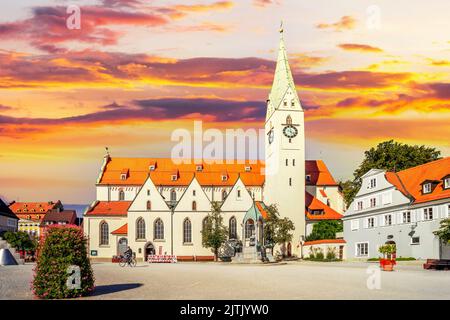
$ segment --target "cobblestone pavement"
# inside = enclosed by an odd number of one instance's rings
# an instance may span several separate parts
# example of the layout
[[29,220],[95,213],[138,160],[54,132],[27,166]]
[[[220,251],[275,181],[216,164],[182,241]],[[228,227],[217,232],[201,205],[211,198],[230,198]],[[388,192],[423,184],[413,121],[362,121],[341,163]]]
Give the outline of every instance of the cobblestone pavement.
[[[93,264],[96,281],[96,289],[93,295],[85,299],[450,299],[450,271],[424,271],[419,262],[399,264],[394,272],[380,272],[380,289],[368,289],[367,283],[370,276],[368,269],[374,271],[378,270],[375,263],[352,263],[290,262],[282,265],[237,265],[218,263],[139,264],[134,268],[129,267],[121,268],[117,264],[107,263]],[[29,286],[32,276],[33,265],[28,264],[23,266],[0,267],[0,299],[33,299]],[[370,278],[371,287],[376,287],[376,278]]]

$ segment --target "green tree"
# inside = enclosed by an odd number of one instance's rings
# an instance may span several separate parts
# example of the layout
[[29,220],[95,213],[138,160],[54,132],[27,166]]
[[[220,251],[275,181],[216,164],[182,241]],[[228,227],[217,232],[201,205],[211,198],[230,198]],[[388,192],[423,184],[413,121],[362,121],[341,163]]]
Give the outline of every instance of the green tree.
[[223,223],[223,219],[219,202],[212,202],[211,211],[206,218],[205,224],[203,230],[201,231],[202,235],[202,242],[203,246],[207,248],[211,248],[214,253],[215,261],[217,261],[218,257],[218,251],[220,247],[224,244],[228,237],[228,231],[227,227]]
[[433,232],[434,234],[438,236],[441,241],[445,243],[450,244],[450,217],[449,219],[445,219],[440,222],[440,229],[436,231]]
[[[60,225],[48,226],[46,236],[41,238],[38,248],[38,254],[34,278],[32,284],[33,293],[39,298],[48,299],[57,299],[78,297],[88,295],[94,288],[94,277],[90,262],[87,253],[87,240],[80,227],[70,225],[64,226]],[[74,274],[75,278],[74,282],[71,281],[69,270],[73,265],[77,269]]]
[[280,218],[277,206],[272,204],[272,205],[265,207],[268,214],[264,222],[264,236],[265,244],[272,246],[272,255],[273,253],[273,245],[277,244],[281,245],[283,251],[282,253],[285,257],[285,252],[284,248],[286,243],[292,241],[293,236],[292,231],[296,229],[292,221],[288,217]]
[[350,205],[361,186],[361,177],[371,169],[381,169],[389,171],[400,171],[439,159],[441,154],[441,152],[433,148],[422,145],[410,145],[397,142],[393,140],[389,140],[378,144],[376,148],[372,148],[364,153],[364,158],[362,162],[353,174],[353,180],[350,180],[340,183],[343,188],[344,198],[347,205]]
[[19,232],[6,232],[4,235],[4,239],[13,247],[18,250],[34,251],[36,249],[37,245],[37,241],[30,238],[29,234],[25,232],[21,231],[17,231]]
[[328,239],[336,239],[336,232],[343,232],[343,225],[342,221],[338,220],[323,220],[313,225],[313,229],[310,235],[309,234],[306,238],[307,241],[321,240]]

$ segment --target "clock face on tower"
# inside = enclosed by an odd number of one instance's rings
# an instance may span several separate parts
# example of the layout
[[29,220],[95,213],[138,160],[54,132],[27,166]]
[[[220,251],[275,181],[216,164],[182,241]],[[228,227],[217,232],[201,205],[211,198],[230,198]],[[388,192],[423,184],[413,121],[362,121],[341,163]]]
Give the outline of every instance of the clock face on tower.
[[268,134],[268,139],[270,145],[273,141],[274,139],[274,133],[273,129],[271,130],[270,130]]
[[290,124],[283,129],[283,133],[286,137],[290,138],[294,138],[298,133],[298,129]]

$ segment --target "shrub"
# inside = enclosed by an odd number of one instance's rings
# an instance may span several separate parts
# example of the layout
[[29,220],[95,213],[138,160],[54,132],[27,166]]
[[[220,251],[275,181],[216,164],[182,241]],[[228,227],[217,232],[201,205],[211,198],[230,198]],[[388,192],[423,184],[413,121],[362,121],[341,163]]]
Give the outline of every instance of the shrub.
[[322,249],[320,248],[316,248],[315,251],[315,259],[319,260],[323,260],[324,258],[324,254]]
[[[73,225],[63,226],[54,225],[48,227],[46,235],[40,239],[38,248],[34,279],[32,283],[33,293],[38,297],[46,299],[51,299],[70,298],[84,296],[90,293],[94,288],[94,278],[93,273],[87,253],[86,239],[81,228]],[[67,283],[69,277],[68,268],[71,266],[78,266],[80,271],[79,278],[79,285],[72,289]]]
[[332,247],[328,247],[327,250],[326,259],[329,260],[335,260],[336,258],[336,248]]

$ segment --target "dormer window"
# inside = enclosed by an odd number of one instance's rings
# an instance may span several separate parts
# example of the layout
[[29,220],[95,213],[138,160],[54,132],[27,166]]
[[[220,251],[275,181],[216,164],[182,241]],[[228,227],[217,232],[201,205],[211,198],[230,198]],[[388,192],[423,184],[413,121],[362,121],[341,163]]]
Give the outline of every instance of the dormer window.
[[197,165],[196,166],[196,170],[197,172],[201,172],[203,169],[203,165],[201,164]]
[[446,176],[448,177],[444,177],[443,182],[443,188],[446,189],[450,189],[450,176]]
[[154,171],[156,169],[157,165],[156,161],[153,161],[149,163],[149,171]]
[[311,175],[306,175],[305,177],[307,182],[311,182]]
[[431,183],[427,183],[423,184],[422,188],[423,188],[422,190],[424,194],[431,193],[432,189],[432,187]]
[[245,166],[245,170],[246,172],[250,172],[251,171],[251,167],[249,166]]
[[226,174],[222,174],[221,177],[222,182],[223,181],[227,181],[228,177],[228,175]]
[[128,178],[129,174],[129,169],[127,168],[123,168],[125,169],[122,169],[120,177],[121,180],[126,180]]
[[377,182],[376,178],[372,178],[370,181],[370,187],[371,189],[376,188]]
[[179,176],[179,173],[177,169],[176,171],[172,172],[171,177],[171,181],[177,181]]

